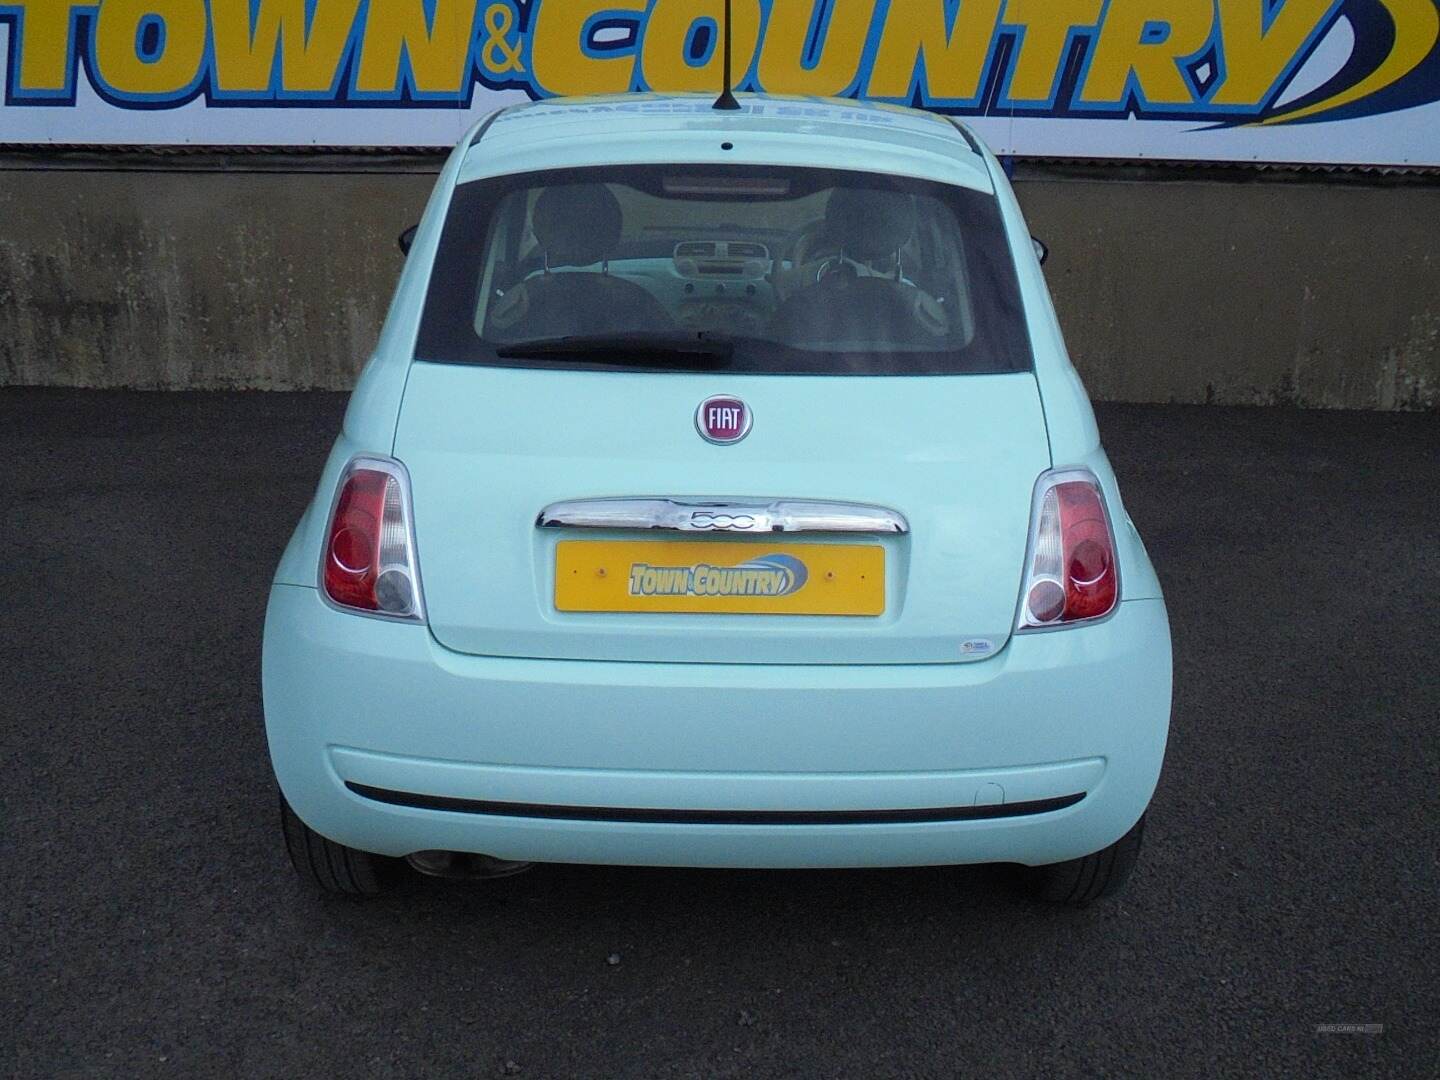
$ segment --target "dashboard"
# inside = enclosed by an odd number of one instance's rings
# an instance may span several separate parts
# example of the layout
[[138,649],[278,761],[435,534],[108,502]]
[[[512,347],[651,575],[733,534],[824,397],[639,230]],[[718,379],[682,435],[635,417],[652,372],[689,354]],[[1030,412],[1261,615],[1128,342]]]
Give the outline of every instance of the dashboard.
[[[762,333],[779,302],[772,280],[773,252],[766,244],[747,240],[699,239],[676,242],[669,255],[611,258],[606,272],[639,285],[652,294],[684,330],[720,330],[750,336]],[[551,273],[593,272],[593,268],[565,268],[555,268]],[[526,277],[536,278],[547,271],[535,270]]]
[[724,330],[748,336],[762,331],[776,307],[777,297],[771,281],[772,255],[767,245],[746,240],[681,240],[667,257],[611,259],[608,272],[644,287],[671,313],[680,327],[689,330]]

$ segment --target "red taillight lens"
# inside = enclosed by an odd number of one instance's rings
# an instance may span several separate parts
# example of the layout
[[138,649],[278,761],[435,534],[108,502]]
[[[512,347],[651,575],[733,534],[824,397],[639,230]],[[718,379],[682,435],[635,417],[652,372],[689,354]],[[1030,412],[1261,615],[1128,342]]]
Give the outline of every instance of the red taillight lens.
[[323,589],[333,602],[344,607],[398,618],[419,619],[423,617],[409,512],[407,483],[403,472],[395,462],[359,458],[344,473],[327,534],[322,574]]
[[1113,538],[1100,484],[1091,473],[1073,470],[1049,475],[1040,485],[1030,545],[1030,556],[1019,621],[1019,629],[1037,629],[1101,618],[1113,610],[1118,599],[1118,579]]
[[1068,482],[1054,488],[1059,499],[1061,529],[1064,552],[1066,604],[1062,621],[1098,618],[1113,610],[1118,593],[1115,569],[1114,545],[1098,487],[1082,482]]

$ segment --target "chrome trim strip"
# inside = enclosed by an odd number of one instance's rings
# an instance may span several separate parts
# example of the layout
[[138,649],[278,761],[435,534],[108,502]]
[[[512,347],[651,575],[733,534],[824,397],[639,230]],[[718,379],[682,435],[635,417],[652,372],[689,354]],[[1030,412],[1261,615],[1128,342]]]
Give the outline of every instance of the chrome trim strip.
[[767,533],[841,533],[908,534],[909,522],[897,511],[866,504],[811,500],[778,500],[766,502],[737,499],[647,497],[586,499],[556,503],[546,507],[537,517],[536,528],[563,528],[653,530],[692,533],[762,534]]

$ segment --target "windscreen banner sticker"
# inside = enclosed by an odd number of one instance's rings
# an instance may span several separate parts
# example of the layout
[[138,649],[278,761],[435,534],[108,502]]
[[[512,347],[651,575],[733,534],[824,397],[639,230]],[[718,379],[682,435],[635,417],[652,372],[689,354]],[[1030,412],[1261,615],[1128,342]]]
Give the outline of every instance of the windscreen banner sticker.
[[[736,88],[807,99],[849,97],[967,117],[998,152],[1015,155],[1440,166],[1440,0],[733,0]],[[721,88],[723,0],[0,0],[0,75],[4,82],[0,143],[405,147],[451,145],[478,116],[506,103],[568,95],[611,95],[644,90],[713,93]],[[749,106],[778,111],[804,102]]]

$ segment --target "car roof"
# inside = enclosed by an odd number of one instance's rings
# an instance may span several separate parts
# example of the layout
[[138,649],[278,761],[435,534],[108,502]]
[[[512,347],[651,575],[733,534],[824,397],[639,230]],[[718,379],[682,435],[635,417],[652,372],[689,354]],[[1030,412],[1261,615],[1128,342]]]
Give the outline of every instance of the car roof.
[[840,99],[741,94],[739,111],[714,110],[714,95],[634,94],[600,97],[557,98],[508,107],[480,125],[459,171],[458,183],[502,175],[591,166],[646,164],[751,164],[859,170],[943,182],[990,193],[996,190],[986,161],[972,135],[945,117],[897,106]]

